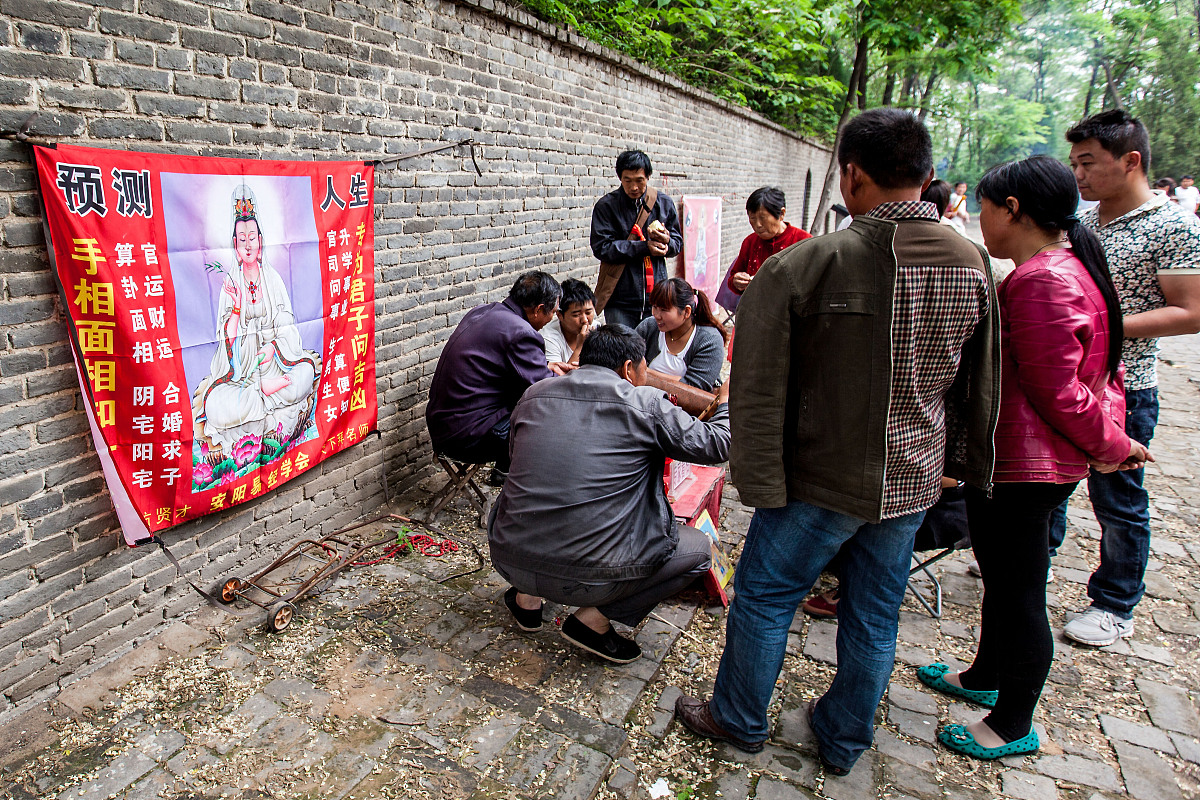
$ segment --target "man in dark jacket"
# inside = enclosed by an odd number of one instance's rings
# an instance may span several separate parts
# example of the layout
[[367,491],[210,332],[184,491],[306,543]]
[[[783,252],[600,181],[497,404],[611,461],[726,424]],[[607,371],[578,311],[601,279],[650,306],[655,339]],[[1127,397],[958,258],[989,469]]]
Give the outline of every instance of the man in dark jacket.
[[434,450],[468,463],[496,462],[498,472],[507,473],[509,416],[526,388],[552,374],[546,363],[543,340],[538,331],[554,318],[562,290],[553,277],[543,272],[530,272],[520,275],[505,301],[481,305],[471,310],[460,320],[441,353],[429,392],[425,415]]
[[[653,170],[649,157],[643,151],[631,150],[619,154],[615,171],[622,185],[601,198],[595,205],[592,216],[590,242],[593,253],[603,264],[597,288],[597,308],[604,311],[608,322],[623,324],[632,328],[651,315],[649,297],[654,286],[670,277],[665,260],[679,254],[684,246],[674,203],[666,193],[650,189],[648,182]],[[648,212],[639,231],[631,237],[631,233],[644,207]],[[620,274],[613,287],[605,278],[618,270]]]
[[829,689],[810,709],[811,725],[827,775],[845,775],[872,742],[874,715],[893,668],[899,608],[905,592],[915,532],[940,493],[941,474],[989,488],[994,455],[992,440],[999,409],[999,337],[994,286],[984,252],[939,222],[936,207],[918,198],[933,177],[931,139],[923,124],[906,111],[878,109],[863,112],[845,127],[838,154],[843,198],[855,221],[845,230],[807,240],[766,261],[741,299],[733,358],[731,473],[743,502],[756,508],[735,574],[735,597],[729,610],[725,646],[711,702],[681,696],[675,712],[691,730],[749,751],[761,751],[768,732],[767,708],[783,662],[789,628],[799,603],[835,554],[842,550],[837,672]]
[[644,385],[646,370],[643,339],[622,325],[605,325],[587,336],[580,355],[580,367],[563,378],[537,384],[527,391],[512,414],[510,475],[495,504],[488,531],[493,567],[513,585],[503,598],[522,630],[531,631],[542,627],[542,598],[581,608],[564,621],[561,633],[569,642],[615,663],[627,663],[641,656],[637,643],[612,631],[610,619],[635,627],[665,598],[681,590],[710,567],[710,538],[698,529],[678,526],[664,492],[663,475],[665,457],[703,464],[722,463],[727,457],[730,438],[726,403],[722,402],[710,420],[702,423],[671,403],[663,392]]

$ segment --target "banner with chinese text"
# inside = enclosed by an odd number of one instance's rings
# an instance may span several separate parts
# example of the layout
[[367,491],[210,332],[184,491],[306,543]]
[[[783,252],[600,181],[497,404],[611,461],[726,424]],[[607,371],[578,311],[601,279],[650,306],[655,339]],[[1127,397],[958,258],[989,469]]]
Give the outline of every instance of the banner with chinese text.
[[63,146],[35,149],[52,255],[63,292],[80,376],[113,497],[126,495],[145,527],[135,533],[123,522],[127,542],[140,544],[145,535],[258,497],[361,439],[376,428],[373,257],[373,166],[359,162],[282,162],[150,154]]

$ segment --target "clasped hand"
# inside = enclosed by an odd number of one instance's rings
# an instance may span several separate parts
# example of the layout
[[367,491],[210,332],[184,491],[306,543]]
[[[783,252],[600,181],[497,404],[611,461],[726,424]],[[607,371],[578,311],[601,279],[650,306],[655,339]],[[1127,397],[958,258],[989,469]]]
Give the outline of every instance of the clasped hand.
[[1131,439],[1130,451],[1127,457],[1121,462],[1108,463],[1089,458],[1088,463],[1095,470],[1100,473],[1111,473],[1117,471],[1125,471],[1143,468],[1146,461],[1156,461],[1146,446],[1136,441]]

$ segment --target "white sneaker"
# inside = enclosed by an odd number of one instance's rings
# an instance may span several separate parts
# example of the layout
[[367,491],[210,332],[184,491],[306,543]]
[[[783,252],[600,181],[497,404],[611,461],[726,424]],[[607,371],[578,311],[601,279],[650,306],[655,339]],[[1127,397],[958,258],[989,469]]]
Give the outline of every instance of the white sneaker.
[[1049,584],[1053,582],[1055,577],[1052,565],[1051,567],[1048,568],[1047,575],[1046,583]]
[[977,560],[968,563],[967,570],[969,574],[975,577],[983,577]]
[[1092,606],[1066,624],[1064,631],[1065,637],[1082,644],[1099,647],[1113,644],[1121,638],[1130,637],[1133,633],[1133,620],[1122,620],[1111,613]]

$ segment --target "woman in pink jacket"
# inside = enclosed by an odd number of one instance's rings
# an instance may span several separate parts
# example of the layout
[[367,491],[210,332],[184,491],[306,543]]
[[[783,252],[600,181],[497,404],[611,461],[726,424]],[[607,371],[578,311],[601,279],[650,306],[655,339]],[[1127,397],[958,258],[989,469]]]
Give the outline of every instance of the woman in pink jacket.
[[1124,434],[1120,359],[1122,330],[1120,306],[1099,240],[1074,216],[1079,196],[1071,170],[1051,157],[1037,156],[994,168],[979,182],[980,224],[990,254],[1019,264],[999,288],[1001,320],[1001,407],[995,437],[996,459],[992,492],[967,488],[968,517],[972,541],[984,582],[980,644],[970,669],[953,674],[945,664],[930,664],[918,670],[919,679],[932,688],[993,710],[974,725],[945,725],[937,739],[956,752],[984,759],[1035,752],[1040,746],[1031,721],[1053,658],[1053,643],[1044,601],[1048,566],[1048,525],[1050,512],[1068,498],[1091,466],[1103,472],[1138,466],[1151,457],[1147,449]]

